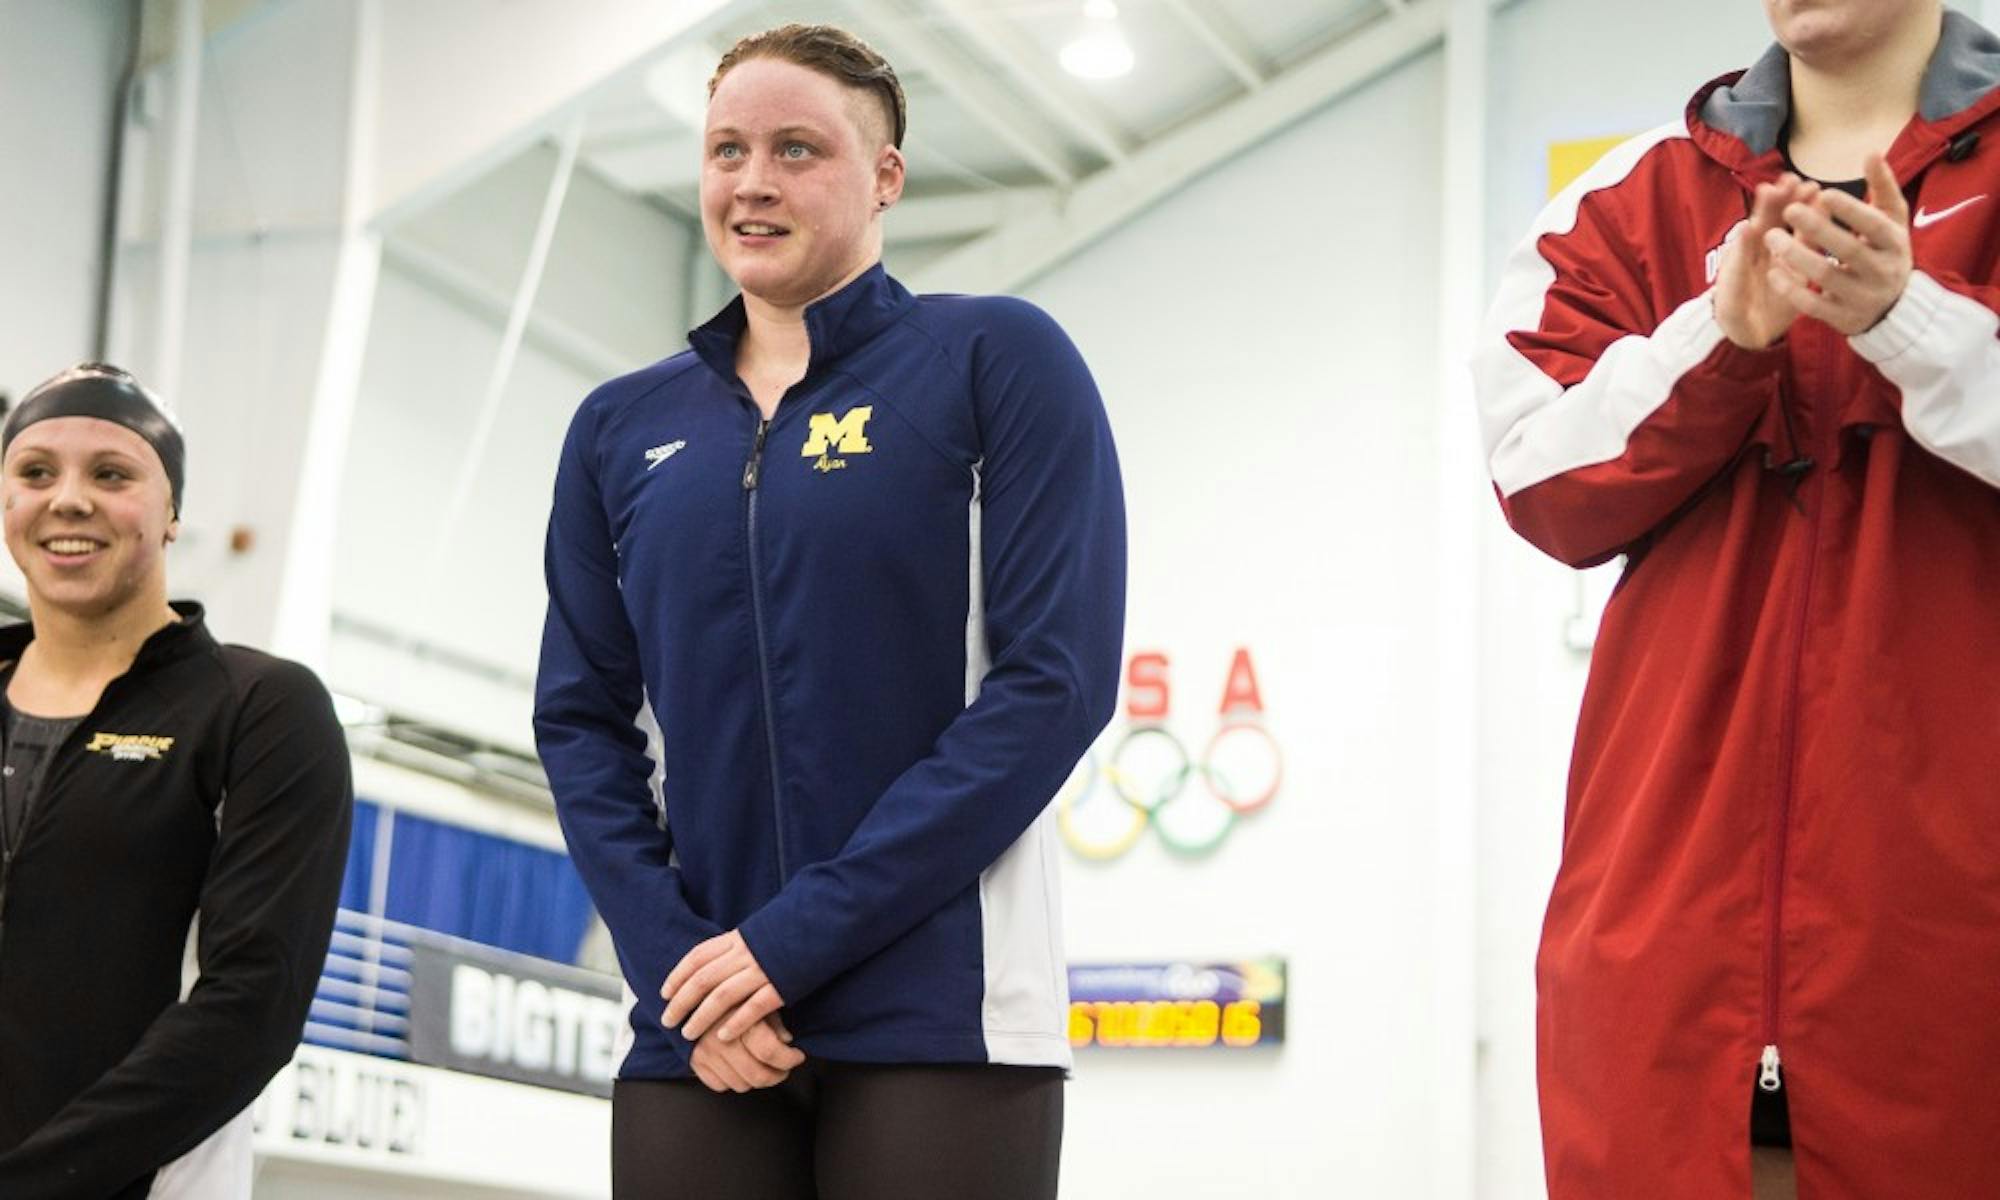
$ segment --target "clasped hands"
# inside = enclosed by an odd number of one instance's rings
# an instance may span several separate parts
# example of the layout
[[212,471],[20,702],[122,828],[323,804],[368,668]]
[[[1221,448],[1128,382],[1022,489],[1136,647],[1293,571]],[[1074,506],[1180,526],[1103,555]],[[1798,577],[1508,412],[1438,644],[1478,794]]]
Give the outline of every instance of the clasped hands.
[[1870,155],[1866,163],[1867,201],[1792,175],[1756,187],[1750,217],[1725,246],[1713,298],[1717,321],[1731,341],[1746,349],[1762,349],[1777,341],[1799,315],[1810,316],[1847,335],[1863,333],[1878,323],[1901,297],[1913,270],[1908,203],[1881,155]]
[[713,1091],[745,1092],[781,1083],[806,1057],[791,1044],[791,1037],[777,1013],[784,1003],[738,931],[733,930],[696,945],[672,970],[659,991],[667,1005],[661,1024],[679,1030],[695,1045],[690,1060],[698,1078]]

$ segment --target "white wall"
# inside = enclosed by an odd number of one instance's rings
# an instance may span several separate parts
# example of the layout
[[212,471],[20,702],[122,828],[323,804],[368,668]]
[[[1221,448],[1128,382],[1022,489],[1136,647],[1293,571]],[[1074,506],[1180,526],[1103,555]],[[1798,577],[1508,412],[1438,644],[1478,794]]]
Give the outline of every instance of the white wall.
[[361,1196],[390,1200],[462,1197],[466,1200],[584,1200],[609,1194],[609,1103],[602,1099],[323,1047],[301,1046],[252,1107],[258,1168],[254,1194],[267,1200],[347,1200]]
[[442,524],[501,332],[493,323],[452,304],[390,265],[382,274],[353,429],[336,546],[334,612],[479,661],[514,677],[515,683],[491,682],[391,652],[363,637],[337,636],[328,668],[333,686],[400,712],[420,715],[489,739],[526,748],[532,743],[528,689],[538,653],[544,602],[540,552],[558,449],[572,410],[597,380],[531,346],[524,347],[501,399],[500,414],[461,518],[449,533]]
[[[119,2],[77,3],[72,0],[8,0],[0,5],[0,162],[7,164],[7,178],[0,190],[0,390],[18,399],[35,383],[92,354],[116,94],[133,37],[127,6]],[[19,595],[19,577],[10,560],[0,555],[0,585]]]
[[8,165],[6,185],[0,188],[0,362],[0,389],[19,397],[28,387],[91,353],[116,94],[132,36],[127,5],[109,2],[79,4],[69,0],[9,0],[0,6],[0,160]]
[[[1565,644],[1565,626],[1580,604],[1577,577],[1512,537],[1492,514],[1482,564],[1435,563],[1426,547],[1435,525],[1434,327],[1439,61],[1428,57],[1237,159],[1030,288],[1083,344],[1108,398],[1127,473],[1134,548],[1129,645],[1172,653],[1183,736],[1203,736],[1230,646],[1245,641],[1257,652],[1274,731],[1289,753],[1286,792],[1205,863],[1177,861],[1150,844],[1114,864],[1071,863],[1067,898],[1071,957],[1084,960],[1288,954],[1294,966],[1291,1042],[1279,1056],[1236,1061],[1084,1054],[1072,1092],[1067,1195],[1425,1196],[1432,1124],[1426,998],[1434,842],[1428,752],[1433,743],[1427,625],[1436,591],[1483,571],[1481,689],[1479,1196],[1512,1200],[1543,1196],[1533,1073],[1533,953],[1558,846],[1569,743],[1588,659]],[[1494,266],[1543,204],[1550,142],[1640,131],[1677,116],[1698,83],[1752,60],[1769,39],[1758,6],[1734,0],[1610,9],[1586,0],[1523,0],[1497,15],[1492,40],[1488,214]]]
[[[679,348],[686,330],[685,276],[691,233],[682,224],[581,170],[572,178],[535,306],[535,318],[552,351],[561,349],[558,337],[598,353],[602,369],[652,361]],[[417,254],[450,263],[504,304],[515,292],[557,157],[553,146],[541,144],[513,157],[459,193],[394,228],[395,252]]]
[[1281,795],[1205,860],[1177,860],[1149,837],[1125,858],[1099,865],[1069,859],[1064,898],[1073,961],[1225,960],[1277,952],[1291,960],[1288,1042],[1277,1054],[1083,1052],[1070,1094],[1064,1194],[1076,1197],[1414,1195],[1425,1187],[1431,1072],[1429,927],[1435,841],[1427,763],[1435,673],[1424,625],[1443,568],[1424,545],[1436,522],[1434,385],[1441,69],[1433,54],[1247,152],[1036,283],[1027,293],[1066,325],[1098,376],[1119,442],[1131,522],[1128,646],[1163,650],[1173,659],[1174,730],[1197,751],[1212,731],[1231,649],[1246,644],[1255,655],[1271,730],[1287,754]]
[[[141,99],[129,114],[126,186],[120,210],[118,279],[111,334],[112,356],[160,391],[179,416],[188,439],[188,477],[181,536],[168,562],[173,593],[207,601],[212,628],[224,639],[269,644],[291,526],[299,510],[301,462],[331,448],[306,445],[339,280],[348,177],[356,11],[342,0],[294,0],[264,7],[209,38],[204,46],[194,155],[193,218],[180,372],[172,379],[157,341],[162,307],[160,238],[174,122],[171,64],[157,66],[140,80]],[[253,545],[233,550],[232,533],[247,530]]]
[[553,165],[553,154],[537,146],[390,234],[376,296],[351,438],[336,547],[334,613],[482,663],[505,678],[486,678],[433,661],[425,663],[362,636],[336,636],[328,668],[334,686],[403,713],[423,716],[495,742],[531,749],[531,691],[545,603],[541,554],[558,448],[574,409],[597,382],[679,350],[685,341],[689,234],[679,223],[579,172],[569,187],[528,331],[502,394],[489,443],[477,463],[468,502],[448,529],[450,496],[471,452],[470,441]]

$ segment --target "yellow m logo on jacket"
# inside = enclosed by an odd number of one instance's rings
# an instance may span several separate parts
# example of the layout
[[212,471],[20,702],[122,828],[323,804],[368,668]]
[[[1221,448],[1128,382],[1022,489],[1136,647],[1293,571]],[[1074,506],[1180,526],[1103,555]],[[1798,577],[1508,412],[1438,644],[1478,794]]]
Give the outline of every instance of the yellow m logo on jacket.
[[870,453],[872,448],[865,434],[865,428],[872,415],[872,406],[856,406],[838,419],[828,413],[815,413],[811,415],[807,439],[802,450],[802,457],[813,458],[831,453],[842,454]]

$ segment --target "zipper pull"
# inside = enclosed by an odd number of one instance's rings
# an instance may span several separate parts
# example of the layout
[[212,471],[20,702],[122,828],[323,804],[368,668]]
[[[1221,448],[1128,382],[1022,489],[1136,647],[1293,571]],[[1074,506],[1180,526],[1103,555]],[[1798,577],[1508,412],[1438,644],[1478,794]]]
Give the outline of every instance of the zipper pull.
[[1778,1047],[1773,1044],[1764,1047],[1760,1061],[1759,1088],[1768,1093],[1776,1093],[1782,1089],[1781,1068],[1781,1060]]
[[745,467],[743,478],[743,488],[747,491],[755,490],[757,486],[761,456],[769,425],[769,419],[760,421],[753,447],[752,454]]

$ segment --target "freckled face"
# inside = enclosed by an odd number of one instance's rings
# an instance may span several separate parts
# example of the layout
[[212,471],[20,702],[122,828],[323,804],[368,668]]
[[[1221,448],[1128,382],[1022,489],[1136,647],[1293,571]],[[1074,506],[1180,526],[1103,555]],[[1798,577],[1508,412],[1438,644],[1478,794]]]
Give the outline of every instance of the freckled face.
[[26,578],[34,602],[96,619],[132,605],[165,602],[165,547],[178,534],[169,481],[157,453],[139,434],[113,422],[87,417],[59,417],[36,422],[23,428],[8,446],[4,461],[4,532],[8,549]]
[[706,237],[715,259],[744,292],[776,305],[800,306],[831,292],[881,257],[881,211],[901,194],[903,157],[887,140],[873,97],[821,73],[784,60],[755,57],[734,67],[719,83],[708,107],[700,205]]

